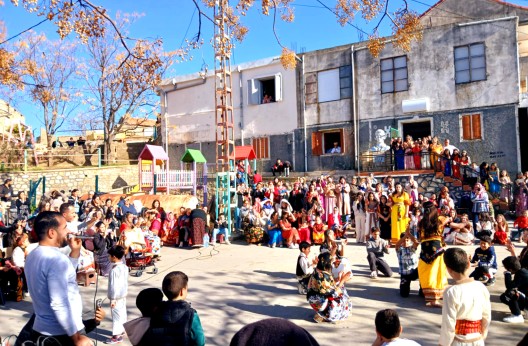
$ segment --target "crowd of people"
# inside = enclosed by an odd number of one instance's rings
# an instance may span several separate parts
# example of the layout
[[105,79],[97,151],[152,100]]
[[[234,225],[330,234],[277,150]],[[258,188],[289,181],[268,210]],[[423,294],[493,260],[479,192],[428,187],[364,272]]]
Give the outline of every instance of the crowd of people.
[[[232,229],[224,214],[216,215],[205,207],[181,208],[178,215],[164,209],[157,199],[148,208],[125,196],[115,202],[111,199],[104,200],[92,191],[82,200],[78,190],[73,189],[68,197],[64,192],[55,190],[44,195],[36,211],[30,212],[28,200],[22,192],[15,201],[9,178],[0,189],[3,210],[17,207],[17,218],[8,226],[0,227],[2,256],[0,279],[2,291],[12,293],[13,299],[21,300],[24,292],[37,285],[32,271],[45,270],[33,259],[59,256],[60,251],[47,252],[38,245],[66,248],[65,257],[75,258],[75,272],[93,270],[104,276],[116,277],[115,267],[131,253],[146,252],[159,259],[162,246],[195,247],[222,242],[230,245],[234,230],[240,230],[248,243],[267,244],[270,248],[281,247],[300,250],[296,274],[299,281],[299,293],[306,295],[307,301],[315,312],[315,322],[338,322],[349,317],[352,306],[345,284],[353,278],[352,265],[345,254],[349,233],[355,233],[355,242],[364,246],[371,279],[378,279],[378,274],[389,278],[394,274],[384,258],[394,252],[398,258],[400,278],[400,296],[409,297],[412,282],[417,281],[427,306],[446,308],[447,273],[463,283],[470,277],[489,286],[494,285],[498,259],[493,246],[503,244],[512,256],[502,259],[506,270],[506,291],[499,299],[510,307],[512,315],[503,320],[510,323],[525,322],[520,312],[528,305],[528,257],[526,247],[518,257],[512,241],[528,242],[527,175],[520,174],[515,182],[518,189],[513,197],[518,215],[511,231],[504,215],[496,214],[491,202],[492,185],[486,176],[479,176],[468,196],[470,204],[465,206],[454,198],[447,187],[442,187],[436,195],[420,193],[414,177],[410,176],[403,185],[390,176],[379,178],[372,176],[334,179],[326,174],[310,181],[300,178],[291,184],[277,177],[267,183],[254,173],[252,183],[238,182],[235,196],[237,203]],[[448,243],[458,246],[480,244],[465,264],[456,253],[456,263],[449,264],[445,257]],[[114,324],[123,325],[126,320],[126,308],[123,312],[122,290],[109,290]],[[110,343],[121,343],[124,326],[114,329]],[[68,328],[79,330],[82,320],[73,319]],[[35,330],[47,328],[37,314]],[[319,245],[319,255],[311,258],[310,250],[313,245]],[[484,304],[480,320],[490,322]],[[489,301],[489,295],[481,283],[482,299]],[[66,234],[85,235],[81,242],[78,238],[68,239]],[[479,332],[484,339],[487,325],[483,322]],[[69,272],[69,260],[64,260],[64,272]],[[177,296],[184,293],[180,282]],[[460,299],[462,292],[448,298]],[[457,315],[456,322],[467,317]],[[35,307],[45,312],[49,307]]]

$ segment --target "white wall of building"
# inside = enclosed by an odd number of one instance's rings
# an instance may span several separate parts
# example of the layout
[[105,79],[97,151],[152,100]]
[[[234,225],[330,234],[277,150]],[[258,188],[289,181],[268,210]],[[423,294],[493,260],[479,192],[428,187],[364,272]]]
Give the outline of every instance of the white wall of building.
[[[232,68],[232,83],[235,126],[235,135],[238,140],[243,136],[245,144],[249,144],[249,138],[292,132],[297,126],[297,103],[295,70],[284,70],[279,60],[270,58]],[[214,106],[215,102],[215,90],[214,76],[209,74],[204,81],[197,74],[193,76],[183,76],[175,78],[176,89],[170,80],[165,81],[161,87],[167,94],[167,116],[169,142],[179,144],[214,141],[216,132]],[[274,78],[276,74],[281,81],[282,97],[280,101],[263,104],[248,104],[248,80],[254,80]],[[160,93],[162,106],[164,104],[164,94]],[[162,117],[164,117],[164,108],[162,108]]]

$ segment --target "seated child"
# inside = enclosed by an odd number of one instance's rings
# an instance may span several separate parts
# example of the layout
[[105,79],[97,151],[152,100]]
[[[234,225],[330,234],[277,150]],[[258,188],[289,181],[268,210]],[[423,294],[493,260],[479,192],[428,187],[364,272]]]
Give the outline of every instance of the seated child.
[[507,323],[524,323],[524,319],[521,313],[528,305],[528,268],[522,268],[519,259],[515,256],[510,256],[505,258],[502,262],[506,270],[504,274],[506,290],[500,297],[501,302],[507,305],[510,309],[512,315],[504,318],[503,321]]
[[509,227],[504,215],[500,214],[498,214],[496,220],[495,231],[493,241],[496,244],[506,245],[506,243],[509,238]]
[[475,235],[476,238],[481,239],[485,236],[490,236],[488,237],[493,238],[493,233],[494,231],[493,226],[494,228],[493,223],[489,213],[485,212],[481,213],[480,213],[478,218],[479,220],[476,227],[477,227]]
[[227,221],[225,217],[225,214],[221,213],[219,215],[218,221],[215,222],[211,241],[211,244],[215,245],[216,243],[217,237],[220,233],[224,235],[225,243],[229,245],[230,244],[229,239],[229,233]]
[[522,234],[524,230],[528,230],[528,210],[524,210],[521,216],[517,217],[513,224],[514,227],[518,227],[516,232],[512,231],[512,240],[515,240],[520,241],[520,234]]
[[401,277],[400,282],[400,295],[403,297],[408,297],[410,292],[410,287],[411,281],[414,281],[418,279],[418,258],[416,251],[419,243],[412,233],[409,231],[405,233],[402,233],[400,239],[396,244],[396,249],[399,265],[399,272]]
[[442,321],[439,345],[444,346],[455,344],[468,344],[472,345],[483,344],[488,332],[488,327],[491,320],[491,311],[490,294],[486,288],[480,282],[476,281],[469,277],[470,264],[467,253],[462,248],[448,248],[444,254],[444,260],[448,273],[455,281],[454,285],[450,286],[443,292]]
[[313,229],[312,235],[313,243],[317,245],[319,245],[323,243],[324,239],[324,235],[325,231],[328,227],[327,226],[323,224],[321,216],[316,216],[315,220],[315,224],[312,227],[312,231]]
[[472,224],[469,220],[468,214],[462,214],[460,223],[450,222],[449,227],[455,232],[453,240],[453,245],[472,245],[475,238]]
[[475,249],[474,255],[471,261],[473,267],[476,267],[470,276],[484,283],[488,286],[493,286],[496,280],[494,275],[497,271],[497,266],[495,250],[492,244],[491,238],[488,236],[483,236],[480,242],[480,247]]
[[379,228],[372,228],[371,235],[369,239],[366,244],[367,252],[367,260],[368,260],[371,272],[371,278],[376,280],[378,276],[377,271],[381,271],[383,275],[387,277],[391,277],[393,273],[389,265],[383,259],[384,254],[388,254],[390,245],[386,240],[380,238],[380,232]]
[[399,317],[396,311],[391,309],[387,309],[378,311],[375,318],[376,334],[376,339],[371,346],[387,346],[392,344],[396,345],[419,346],[419,344],[412,340],[400,338],[403,329],[401,325]]
[[308,256],[309,256],[311,248],[311,244],[305,241],[304,241],[299,244],[300,254],[297,261],[296,274],[297,279],[299,283],[298,288],[299,294],[306,294],[308,282],[312,273],[313,273],[314,269],[317,264],[317,257],[310,261]]
[[143,290],[136,296],[136,306],[140,311],[143,316],[127,322],[124,325],[125,330],[132,345],[138,345],[146,331],[148,330],[152,316],[156,311],[162,302],[163,298],[163,294],[161,290],[157,288],[148,288]]
[[152,315],[151,320],[150,327],[144,335],[142,344],[157,345],[194,345],[201,346],[205,345],[205,337],[199,317],[197,313],[186,300],[188,289],[188,279],[187,275],[179,271],[173,271],[165,276],[162,283],[162,291],[169,300],[161,303],[159,309]]
[[335,234],[337,239],[340,239],[344,234],[342,224],[341,214],[339,212],[339,208],[336,206],[334,209],[333,213],[328,216],[328,228],[333,230]]
[[311,226],[308,220],[308,217],[305,211],[303,210],[301,219],[300,219],[298,232],[301,242],[304,241],[311,243]]

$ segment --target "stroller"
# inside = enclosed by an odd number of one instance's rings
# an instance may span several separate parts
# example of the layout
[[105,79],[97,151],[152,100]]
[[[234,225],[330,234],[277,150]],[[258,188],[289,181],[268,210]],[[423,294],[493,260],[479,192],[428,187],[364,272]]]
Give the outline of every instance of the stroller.
[[[126,259],[126,264],[129,269],[129,273],[137,277],[141,277],[147,266],[152,266],[154,267],[151,274],[158,274],[158,269],[155,265],[154,256],[151,251],[152,251],[152,247],[148,239],[145,239],[145,244],[136,242],[132,243],[130,249],[129,255]],[[136,273],[132,273],[133,270]]]

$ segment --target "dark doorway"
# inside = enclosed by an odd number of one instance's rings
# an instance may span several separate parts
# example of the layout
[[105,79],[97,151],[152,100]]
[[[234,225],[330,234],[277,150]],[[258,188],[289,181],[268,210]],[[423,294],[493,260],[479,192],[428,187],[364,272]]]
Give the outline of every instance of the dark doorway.
[[416,122],[403,123],[402,126],[403,133],[401,138],[405,138],[408,134],[415,140],[421,138],[431,135],[431,122],[428,120],[424,121]]
[[[519,135],[520,145],[521,168],[522,172],[528,171],[528,136],[524,135],[523,136]],[[528,108],[518,108],[519,126],[519,134],[526,134],[528,130]]]

